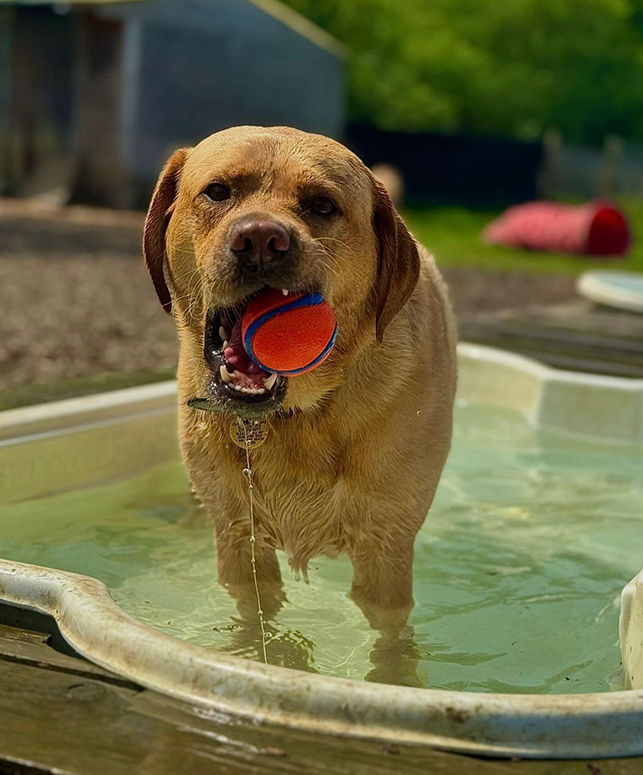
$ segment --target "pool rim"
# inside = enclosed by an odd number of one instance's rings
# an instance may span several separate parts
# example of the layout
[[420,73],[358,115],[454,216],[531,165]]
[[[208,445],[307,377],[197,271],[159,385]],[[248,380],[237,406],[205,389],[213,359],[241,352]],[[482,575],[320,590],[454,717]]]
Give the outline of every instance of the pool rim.
[[[302,672],[254,662],[191,644],[159,631],[129,616],[113,600],[103,582],[86,576],[0,559],[0,601],[53,616],[65,640],[79,653],[99,665],[148,688],[213,711],[316,732],[419,745],[483,756],[537,758],[596,758],[643,755],[643,688],[624,691],[575,695],[483,694],[385,685]],[[175,411],[175,383],[168,382],[0,413],[0,442],[19,443],[105,423],[122,422],[142,414]],[[460,367],[486,372],[487,403],[495,404],[489,385],[496,370],[500,393],[506,395],[506,369],[513,370],[540,383],[540,391],[524,390],[522,412],[532,424],[552,428],[570,384],[602,393],[640,396],[640,407],[632,403],[635,414],[643,409],[643,381],[559,372],[529,359],[485,347],[460,344],[459,353]],[[544,395],[551,384],[564,384],[552,411]],[[465,384],[463,401],[473,400],[470,387]],[[639,441],[638,431],[629,441]]]

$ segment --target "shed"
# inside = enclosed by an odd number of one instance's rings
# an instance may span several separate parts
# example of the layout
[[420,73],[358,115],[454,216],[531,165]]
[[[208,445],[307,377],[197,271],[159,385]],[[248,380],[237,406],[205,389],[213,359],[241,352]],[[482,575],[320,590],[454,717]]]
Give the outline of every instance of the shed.
[[13,0],[0,5],[0,168],[0,193],[26,196],[46,192],[65,200],[117,207],[139,207],[145,203],[164,159],[177,147],[192,144],[214,131],[237,124],[288,125],[336,137],[342,136],[344,119],[344,53],[340,44],[316,26],[275,0],[133,0],[54,3]]

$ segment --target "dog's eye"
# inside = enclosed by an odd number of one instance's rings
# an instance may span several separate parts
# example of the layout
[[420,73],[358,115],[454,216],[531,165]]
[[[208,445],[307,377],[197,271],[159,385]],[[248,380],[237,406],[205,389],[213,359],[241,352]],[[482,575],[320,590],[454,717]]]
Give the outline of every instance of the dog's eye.
[[202,192],[204,196],[213,201],[223,201],[229,199],[231,195],[229,187],[224,184],[218,183],[212,183]]
[[314,199],[311,208],[313,212],[319,215],[330,215],[336,212],[338,208],[334,201],[329,197],[322,196]]

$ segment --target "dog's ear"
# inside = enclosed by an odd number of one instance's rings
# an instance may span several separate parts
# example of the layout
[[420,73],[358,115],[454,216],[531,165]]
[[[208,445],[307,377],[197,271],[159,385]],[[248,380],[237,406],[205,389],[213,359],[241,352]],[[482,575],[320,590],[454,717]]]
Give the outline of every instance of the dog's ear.
[[167,313],[171,313],[171,296],[164,277],[165,243],[165,236],[177,190],[179,176],[188,154],[189,149],[184,148],[176,151],[166,163],[158,179],[147,214],[144,228],[143,245],[143,256],[160,302]]
[[382,342],[385,329],[401,309],[411,295],[418,281],[420,268],[420,260],[417,245],[393,205],[385,187],[375,179],[375,199],[373,211],[373,225],[378,241],[378,275],[375,288],[376,298],[376,335],[378,343]]

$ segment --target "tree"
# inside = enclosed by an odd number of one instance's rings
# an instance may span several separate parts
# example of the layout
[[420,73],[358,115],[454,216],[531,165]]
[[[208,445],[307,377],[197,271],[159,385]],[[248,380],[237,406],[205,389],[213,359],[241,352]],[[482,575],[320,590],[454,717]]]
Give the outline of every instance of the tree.
[[536,136],[549,126],[556,126],[569,141],[598,143],[606,133],[615,132],[626,137],[643,139],[643,0],[498,0],[489,3],[478,0],[285,0],[347,45],[349,49],[349,103],[351,119],[388,129],[429,130],[499,133],[523,137]]

